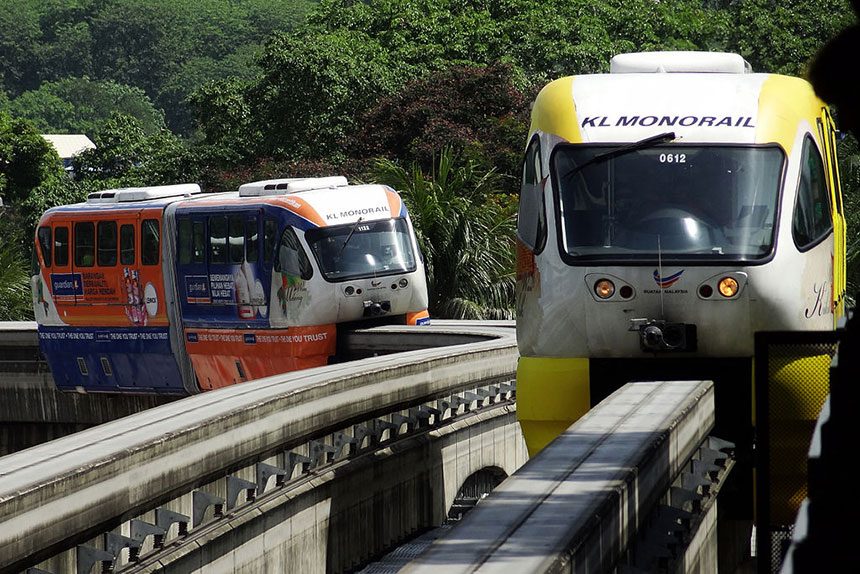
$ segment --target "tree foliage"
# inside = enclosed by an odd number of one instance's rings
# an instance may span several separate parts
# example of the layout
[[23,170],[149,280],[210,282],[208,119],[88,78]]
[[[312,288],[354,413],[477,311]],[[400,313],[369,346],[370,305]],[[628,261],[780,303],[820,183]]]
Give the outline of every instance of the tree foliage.
[[484,67],[453,66],[408,83],[396,94],[382,98],[359,119],[355,132],[346,144],[357,157],[386,157],[404,162],[415,161],[425,171],[431,170],[434,157],[446,146],[479,162],[484,169],[494,168],[508,183],[507,189],[512,192],[519,178],[512,176],[519,171],[523,138],[528,129],[528,96],[515,86],[513,66],[496,64]]
[[[209,102],[232,103],[232,115],[241,118],[239,139],[253,143],[245,158],[264,156],[316,159],[341,155],[348,141],[364,128],[362,115],[397,98],[405,88],[404,98],[416,100],[416,83],[431,89],[432,77],[449,82],[449,87],[462,90],[467,85],[453,85],[451,67],[484,67],[504,62],[511,67],[501,76],[525,93],[556,75],[604,71],[613,53],[638,49],[676,49],[725,44],[727,13],[703,7],[699,1],[683,0],[669,5],[651,0],[593,2],[584,0],[550,0],[538,4],[529,0],[367,0],[323,0],[304,26],[291,34],[278,34],[271,38],[258,62],[261,74],[242,85],[226,81],[194,98],[208,144],[229,149],[222,120],[205,111]],[[438,116],[433,126],[424,130],[425,147],[416,150],[423,162],[433,141],[447,140],[450,134]],[[475,131],[473,117],[468,126],[451,118],[451,125]],[[447,96],[440,88],[432,93],[437,99]],[[469,105],[458,101],[461,112]],[[488,89],[499,89],[489,82]]]
[[106,187],[121,187],[170,184],[197,180],[197,172],[189,150],[174,134],[165,129],[148,135],[139,121],[129,116],[114,114],[94,136],[95,148],[84,151],[73,158],[74,169],[80,179],[91,186],[99,182]]
[[29,277],[20,246],[13,242],[6,242],[0,243],[0,321],[14,321],[32,319],[31,299],[29,281]]
[[154,133],[165,128],[163,113],[155,108],[151,101],[141,89],[108,81],[98,81],[87,78],[67,78],[52,82],[45,82],[38,89],[25,92],[5,105],[12,116],[29,119],[42,133],[80,133],[92,135],[115,113],[131,116],[138,120],[147,134]]
[[8,203],[15,204],[22,201],[42,185],[48,184],[60,177],[64,177],[62,165],[54,148],[38,132],[33,124],[25,120],[13,118],[7,113],[0,110],[0,196]]
[[495,170],[485,171],[473,160],[457,158],[448,147],[440,153],[431,173],[425,172],[415,163],[408,169],[390,160],[380,159],[371,174],[374,180],[400,190],[413,220],[427,271],[430,315],[442,318],[480,319],[509,319],[513,317],[512,305],[514,288],[512,243],[515,224],[515,210],[502,194],[498,174]]
[[340,30],[310,37],[279,35],[267,44],[261,63],[263,70],[262,78],[250,91],[256,120],[260,125],[262,152],[280,156],[321,157],[335,153],[344,136],[353,126],[356,115],[370,106],[380,95],[395,91],[403,80],[402,63],[397,61],[373,38],[363,33]]
[[304,20],[308,12],[315,4],[314,0],[138,0],[1,0],[0,8],[0,73],[5,88],[12,96],[38,89],[43,82],[85,76],[98,80],[108,80],[142,89],[166,114],[171,127],[190,130],[190,116],[184,101],[195,89],[207,81],[234,75],[253,75],[253,61],[265,38],[276,31],[289,31]]
[[848,2],[844,0],[817,0],[784,2],[775,0],[737,0],[729,5],[728,9],[731,19],[729,48],[737,51],[747,59],[756,71],[794,75],[803,75],[809,62],[822,45],[855,19]]

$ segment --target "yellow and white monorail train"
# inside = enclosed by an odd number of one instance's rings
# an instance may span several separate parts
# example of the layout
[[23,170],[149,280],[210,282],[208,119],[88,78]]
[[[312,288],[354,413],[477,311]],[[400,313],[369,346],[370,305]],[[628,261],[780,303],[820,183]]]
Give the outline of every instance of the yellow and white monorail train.
[[530,452],[535,453],[605,396],[627,381],[672,377],[717,379],[717,409],[739,413],[728,425],[749,426],[754,332],[765,330],[830,330],[842,314],[845,289],[845,227],[835,154],[836,128],[827,108],[804,79],[753,72],[741,56],[723,53],[657,52],[618,55],[612,59],[610,74],[570,76],[547,84],[535,99],[526,151],[519,212],[517,269],[518,413]]

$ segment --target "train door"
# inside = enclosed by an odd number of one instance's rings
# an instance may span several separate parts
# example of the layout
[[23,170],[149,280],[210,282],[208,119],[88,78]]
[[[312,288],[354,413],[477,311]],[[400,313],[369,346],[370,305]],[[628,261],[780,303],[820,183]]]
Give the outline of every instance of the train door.
[[195,315],[187,306],[191,306],[195,309],[200,309],[199,305],[207,305],[211,303],[211,297],[209,287],[209,276],[206,258],[206,242],[207,232],[205,216],[197,214],[177,218],[177,254],[179,269],[177,275],[179,282],[178,290],[182,299],[183,317],[191,317]]
[[162,267],[162,243],[163,239],[162,218],[163,213],[162,209],[142,210],[138,216],[139,226],[139,255],[137,259],[138,267],[131,279],[132,289],[137,307],[136,316],[132,318],[132,324],[139,326],[167,326],[166,307],[164,289],[164,279]]
[[135,314],[131,307],[135,302],[135,295],[132,289],[132,281],[135,277],[139,278],[138,241],[140,226],[140,220],[139,213],[125,215],[118,223],[119,247],[119,262],[122,274],[120,289],[120,295],[121,303],[129,307],[127,315],[129,320],[133,323]]
[[[267,327],[265,306],[266,302],[261,254],[263,247],[261,239],[261,214],[259,210],[240,210],[211,213],[206,217],[207,260],[206,269],[209,288],[209,310],[212,319],[223,327],[238,328]],[[200,268],[193,265],[188,269],[202,268],[202,262]]]
[[823,147],[830,198],[834,237],[832,306],[834,314],[834,321],[838,320],[844,313],[844,299],[846,291],[846,227],[842,199],[840,177],[836,152],[836,130],[834,121],[827,108],[823,107],[818,123],[819,134]]
[[[37,290],[37,304],[41,306],[45,314],[46,321],[50,310],[50,303],[48,299],[52,299],[59,317],[65,316],[67,312],[66,305],[74,305],[78,291],[82,294],[82,285],[80,277],[76,277],[73,273],[70,254],[71,244],[70,222],[53,220],[38,229],[38,235],[44,271]],[[50,289],[42,288],[43,283],[50,285]]]
[[72,275],[75,281],[74,303],[79,306],[87,304],[86,287],[85,277],[88,277],[90,269],[95,265],[95,223],[90,220],[75,220],[71,222],[72,240],[72,255],[71,259]]

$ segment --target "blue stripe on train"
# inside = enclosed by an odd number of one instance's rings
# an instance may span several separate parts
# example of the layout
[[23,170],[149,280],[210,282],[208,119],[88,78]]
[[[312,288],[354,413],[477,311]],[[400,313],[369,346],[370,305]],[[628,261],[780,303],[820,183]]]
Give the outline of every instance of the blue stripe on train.
[[59,327],[39,326],[40,347],[50,367],[56,386],[62,390],[73,390],[82,389],[88,392],[114,392],[160,394],[186,394],[177,362],[171,350],[167,327]]

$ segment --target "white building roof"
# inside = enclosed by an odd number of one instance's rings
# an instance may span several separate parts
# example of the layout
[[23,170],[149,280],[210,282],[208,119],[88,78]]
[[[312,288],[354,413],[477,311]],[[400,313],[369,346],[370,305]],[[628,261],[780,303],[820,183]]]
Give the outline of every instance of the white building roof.
[[96,147],[94,143],[84,134],[42,134],[42,137],[52,144],[57,151],[61,159],[68,159],[79,153],[88,149],[92,149]]

